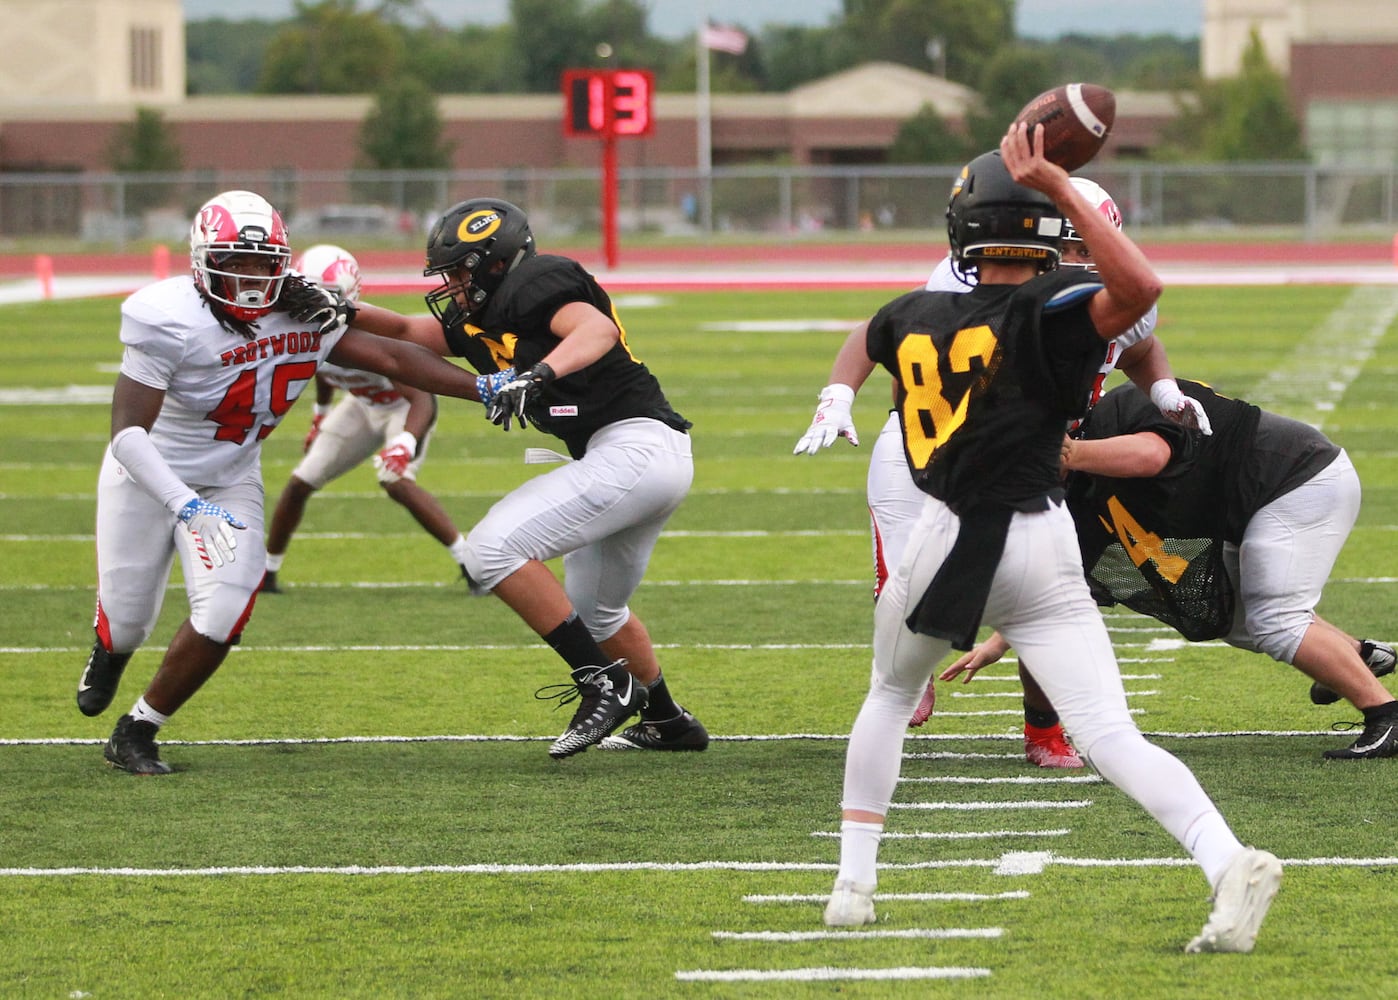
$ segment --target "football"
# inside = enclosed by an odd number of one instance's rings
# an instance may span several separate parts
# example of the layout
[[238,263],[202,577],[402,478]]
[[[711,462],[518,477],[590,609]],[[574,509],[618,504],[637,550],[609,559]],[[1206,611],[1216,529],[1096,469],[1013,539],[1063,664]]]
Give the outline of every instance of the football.
[[1116,102],[1113,92],[1105,87],[1088,83],[1069,83],[1042,93],[1025,105],[1015,117],[1014,124],[1041,125],[1044,129],[1044,149],[1046,158],[1071,172],[1084,166],[1099,152],[1109,135],[1114,122]]

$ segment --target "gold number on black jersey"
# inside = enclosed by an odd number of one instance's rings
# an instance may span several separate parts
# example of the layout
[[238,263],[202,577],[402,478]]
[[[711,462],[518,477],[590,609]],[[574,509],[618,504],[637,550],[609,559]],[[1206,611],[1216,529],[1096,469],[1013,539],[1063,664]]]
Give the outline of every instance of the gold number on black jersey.
[[[929,334],[908,334],[899,344],[897,354],[900,380],[904,391],[902,410],[908,454],[918,469],[926,468],[932,456],[965,421],[973,383],[968,381],[954,404],[946,398],[938,348]],[[952,338],[946,350],[945,359],[948,373],[963,374],[972,372],[972,360],[979,359],[982,369],[988,368],[998,343],[993,331],[987,324],[960,330]]]
[[1107,500],[1107,508],[1112,520],[1112,530],[1137,568],[1147,561],[1153,562],[1161,576],[1171,584],[1176,584],[1189,566],[1188,559],[1166,552],[1161,536],[1145,529],[1125,508],[1117,497],[1113,495]]

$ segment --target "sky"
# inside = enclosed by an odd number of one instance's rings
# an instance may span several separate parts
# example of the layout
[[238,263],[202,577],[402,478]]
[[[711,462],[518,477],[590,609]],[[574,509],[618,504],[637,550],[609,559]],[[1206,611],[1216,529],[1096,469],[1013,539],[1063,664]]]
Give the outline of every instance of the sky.
[[[1068,33],[1096,35],[1134,34],[1170,34],[1192,38],[1202,34],[1202,0],[1017,0],[1017,32],[1021,37],[1055,38]],[[676,38],[692,32],[703,16],[756,31],[766,24],[779,23],[821,27],[829,24],[842,10],[842,0],[647,0],[650,30],[661,37]],[[240,0],[231,4],[226,0],[182,0],[187,20],[200,20],[214,17],[283,19],[292,15],[294,0]],[[507,20],[508,0],[423,0],[423,5],[445,24],[456,26],[466,22],[492,24]]]

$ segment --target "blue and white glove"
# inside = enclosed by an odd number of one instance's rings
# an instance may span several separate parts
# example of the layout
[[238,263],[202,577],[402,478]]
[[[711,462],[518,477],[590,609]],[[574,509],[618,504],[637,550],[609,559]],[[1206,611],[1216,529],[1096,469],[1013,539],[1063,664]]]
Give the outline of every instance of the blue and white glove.
[[234,562],[237,543],[232,529],[244,530],[247,526],[222,507],[197,497],[185,504],[177,514],[177,518],[190,533],[195,550],[207,570]]
[[498,389],[487,411],[488,419],[509,431],[511,417],[517,418],[520,428],[528,427],[525,412],[528,406],[541,395],[555,379],[555,374],[549,365],[541,361]]
[[844,437],[857,448],[859,441],[850,410],[856,393],[853,388],[841,383],[832,383],[821,390],[818,405],[810,427],[796,444],[792,454],[816,454],[821,448],[828,447],[839,437]]
[[1211,435],[1212,431],[1210,422],[1201,404],[1195,399],[1184,394],[1174,379],[1160,379],[1152,384],[1150,392],[1151,401],[1166,418],[1184,427],[1198,429],[1205,435]]
[[486,407],[488,411],[500,389],[516,378],[516,369],[512,366],[487,375],[479,375],[475,381],[482,405]]

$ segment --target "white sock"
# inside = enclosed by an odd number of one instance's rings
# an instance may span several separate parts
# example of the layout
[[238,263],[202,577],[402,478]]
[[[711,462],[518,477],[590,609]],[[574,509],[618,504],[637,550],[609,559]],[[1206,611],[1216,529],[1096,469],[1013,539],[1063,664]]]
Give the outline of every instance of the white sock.
[[152,723],[159,728],[168,722],[168,716],[158,712],[151,707],[142,696],[135,704],[129,713],[133,719]]
[[841,846],[838,879],[871,886],[877,883],[876,865],[879,843],[883,829],[882,824],[844,820],[841,824]]
[[1183,839],[1183,845],[1191,854],[1203,870],[1211,886],[1216,888],[1228,864],[1244,846],[1239,842],[1220,813],[1215,809],[1201,814],[1189,826]]
[[1137,730],[1119,730],[1098,740],[1091,748],[1091,762],[1101,775],[1135,800],[1194,857],[1213,886],[1231,857],[1243,847],[1191,771],[1169,752],[1148,742]]
[[448,546],[450,552],[454,560],[460,565],[464,565],[466,561],[468,549],[467,542],[463,535],[458,534],[456,540]]
[[279,571],[284,561],[286,553],[274,554],[268,552],[265,557],[266,561],[266,571],[273,572]]

